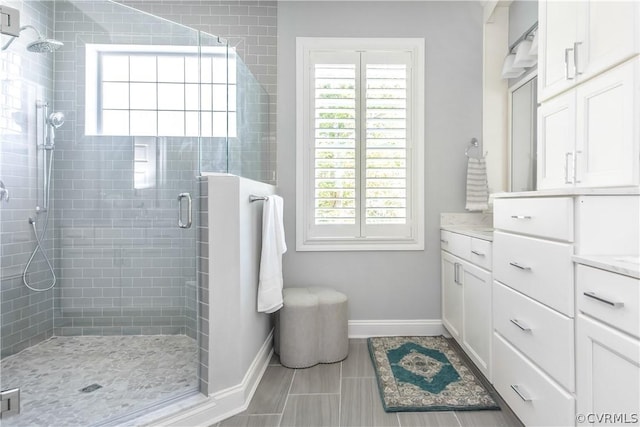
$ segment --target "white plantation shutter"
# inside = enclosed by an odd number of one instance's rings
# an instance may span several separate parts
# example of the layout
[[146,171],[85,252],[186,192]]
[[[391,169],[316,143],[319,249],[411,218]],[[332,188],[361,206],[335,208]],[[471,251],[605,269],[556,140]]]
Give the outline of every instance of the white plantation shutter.
[[[369,244],[387,244],[384,249],[396,249],[387,245],[398,244],[397,249],[420,249],[422,226],[416,220],[422,218],[422,213],[416,214],[416,208],[421,206],[416,177],[423,176],[416,171],[414,117],[416,113],[414,74],[415,53],[406,49],[389,50],[361,49],[311,49],[304,53],[304,74],[299,81],[303,110],[299,129],[302,166],[302,194],[299,198],[299,228],[303,242],[298,248],[303,250],[350,249],[372,249]],[[304,244],[316,245],[312,249]]]

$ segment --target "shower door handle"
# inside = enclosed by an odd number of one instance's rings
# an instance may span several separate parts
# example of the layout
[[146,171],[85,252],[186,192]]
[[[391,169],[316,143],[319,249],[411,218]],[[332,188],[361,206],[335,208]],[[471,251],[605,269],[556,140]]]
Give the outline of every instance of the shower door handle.
[[[187,229],[191,227],[192,223],[192,199],[190,193],[180,193],[178,196],[178,227],[180,228]],[[183,220],[183,208],[182,210],[183,203],[182,203],[185,198],[187,201],[187,220],[185,223]]]

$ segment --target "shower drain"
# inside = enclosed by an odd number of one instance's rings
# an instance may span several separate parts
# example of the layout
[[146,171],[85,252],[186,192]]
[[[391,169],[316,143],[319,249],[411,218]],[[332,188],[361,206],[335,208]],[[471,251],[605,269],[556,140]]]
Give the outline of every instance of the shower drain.
[[94,384],[92,384],[81,389],[80,388],[80,392],[87,393],[89,393],[99,389],[103,387],[102,386],[96,383]]

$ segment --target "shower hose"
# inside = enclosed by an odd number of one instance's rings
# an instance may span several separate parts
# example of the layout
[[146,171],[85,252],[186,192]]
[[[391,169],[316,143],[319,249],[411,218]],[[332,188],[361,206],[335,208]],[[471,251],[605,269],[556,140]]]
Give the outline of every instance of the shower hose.
[[[56,283],[56,276],[51,263],[42,245],[42,240],[46,235],[47,228],[49,220],[50,207],[49,206],[50,182],[52,166],[53,152],[49,152],[49,160],[47,182],[46,190],[44,196],[47,202],[46,205],[47,206],[45,220],[41,235],[39,237],[36,226],[36,220],[30,216],[29,223],[31,224],[36,240],[36,245],[27,263],[23,272],[23,282],[28,289],[37,292],[44,292],[53,288]],[[41,289],[33,287],[28,283],[27,276],[27,272],[38,250],[40,250],[47,264],[52,276],[52,280],[48,287]]]

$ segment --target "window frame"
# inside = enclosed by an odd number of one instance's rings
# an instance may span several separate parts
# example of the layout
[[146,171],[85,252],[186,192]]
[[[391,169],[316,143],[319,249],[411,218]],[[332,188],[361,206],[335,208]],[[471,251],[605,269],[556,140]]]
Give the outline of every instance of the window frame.
[[[296,42],[296,251],[351,251],[394,250],[424,250],[424,100],[424,38],[331,38],[297,37]],[[360,52],[374,53],[387,52],[391,53],[402,52],[411,54],[408,84],[407,123],[407,216],[408,231],[403,235],[382,232],[375,237],[340,236],[314,231],[324,226],[314,225],[314,201],[315,141],[313,137],[315,108],[311,67],[311,55],[319,52],[339,53]],[[366,146],[366,140],[361,138],[357,151]],[[363,162],[362,156],[355,155],[357,163]],[[362,96],[358,93],[356,102],[362,102]],[[356,215],[361,218],[363,209]],[[381,230],[387,226],[375,226]],[[392,231],[393,226],[387,228]]]
[[[85,135],[97,136],[188,137],[227,138],[237,137],[238,127],[237,106],[238,84],[236,77],[235,50],[224,46],[143,45],[86,43],[85,48]],[[120,81],[107,81],[102,74],[102,62],[109,56],[144,57],[142,56],[196,58],[198,62],[198,82],[187,81],[166,82],[158,79],[140,82],[129,79]],[[104,108],[103,83],[121,83],[129,85],[141,83],[155,84],[156,88],[156,108],[131,108],[129,100],[129,108]],[[103,128],[104,111],[120,111],[129,113],[129,121],[132,112],[148,112],[156,115],[156,133],[147,132],[139,133],[131,131],[131,122],[128,126],[128,132],[115,132]],[[181,84],[186,88],[189,84],[197,87],[197,109],[192,109],[185,104],[180,108],[160,108],[158,98],[158,85]],[[160,123],[159,116],[162,112],[197,113],[197,134],[186,132],[186,115],[184,119],[184,133],[166,134],[159,132]],[[226,62],[225,82],[205,81],[202,74],[202,58],[221,58]],[[213,106],[214,100],[212,95],[210,109],[203,109],[202,90],[203,85],[224,86],[226,110],[218,110]],[[216,135],[204,132],[202,114],[225,114],[224,135]],[[234,105],[229,104],[231,99],[235,100]]]

